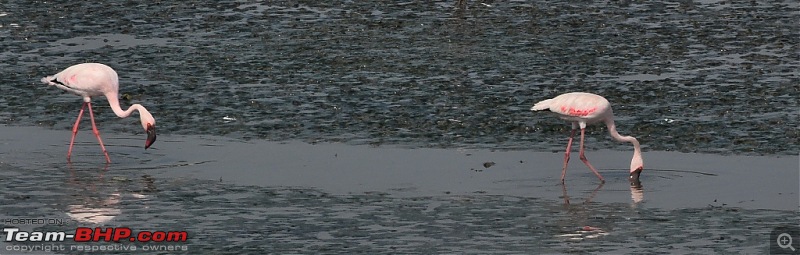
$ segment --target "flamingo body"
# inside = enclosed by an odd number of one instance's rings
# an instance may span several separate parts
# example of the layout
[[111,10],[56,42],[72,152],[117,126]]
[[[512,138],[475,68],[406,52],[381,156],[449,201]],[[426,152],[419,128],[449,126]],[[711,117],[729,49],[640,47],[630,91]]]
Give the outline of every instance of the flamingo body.
[[118,93],[118,78],[117,74],[113,69],[106,65],[97,63],[84,63],[71,66],[55,75],[42,78],[42,82],[50,85],[54,85],[63,90],[82,97],[85,102],[91,102],[90,97],[105,95],[109,93]]
[[569,139],[565,156],[561,180],[563,184],[569,159],[573,137],[577,128],[580,127],[581,132],[580,151],[580,157],[587,167],[604,183],[604,179],[600,174],[589,162],[584,153],[584,139],[585,129],[588,124],[603,122],[607,125],[610,135],[616,140],[622,142],[631,142],[634,146],[634,153],[630,167],[630,180],[638,182],[639,175],[643,169],[643,160],[641,154],[640,144],[636,138],[629,136],[621,136],[616,130],[613,118],[613,112],[610,103],[603,97],[592,93],[576,92],[562,94],[554,98],[541,101],[535,104],[530,110],[535,111],[548,110],[554,113],[560,118],[568,121],[572,123],[572,129]]
[[561,94],[554,98],[541,101],[537,103],[532,107],[531,111],[545,110],[549,110],[557,114],[559,118],[572,122],[591,124],[601,121],[611,113],[611,107],[609,102],[604,98],[595,94],[580,92]]
[[89,108],[93,131],[98,140],[105,155],[107,163],[111,162],[95,124],[91,102],[91,97],[100,96],[105,96],[108,101],[110,106],[116,115],[121,118],[125,118],[131,115],[134,111],[138,111],[141,121],[142,127],[148,135],[145,144],[145,149],[149,148],[156,140],[155,125],[155,120],[146,108],[138,104],[131,105],[127,110],[122,110],[119,104],[118,95],[118,88],[119,86],[117,73],[110,67],[106,65],[98,63],[84,63],[71,66],[60,72],[52,76],[48,76],[41,79],[43,83],[54,86],[71,93],[82,97],[84,102],[77,119],[73,127],[73,133],[67,156],[68,161],[70,160],[71,152],[80,121],[86,106]]

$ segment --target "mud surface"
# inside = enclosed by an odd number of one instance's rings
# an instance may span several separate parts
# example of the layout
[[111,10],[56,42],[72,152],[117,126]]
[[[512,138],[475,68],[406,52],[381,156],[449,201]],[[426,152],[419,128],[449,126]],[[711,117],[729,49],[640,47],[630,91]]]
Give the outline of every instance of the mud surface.
[[[2,124],[35,125],[66,130],[78,112],[80,99],[39,83],[40,78],[79,62],[106,62],[120,74],[123,104],[142,103],[155,114],[161,133],[219,135],[250,139],[328,141],[358,144],[399,144],[411,146],[499,148],[561,150],[569,126],[545,113],[533,114],[528,110],[535,102],[567,92],[586,91],[606,96],[614,107],[620,132],[638,137],[646,150],[697,152],[795,155],[800,143],[798,102],[800,86],[798,53],[800,8],[795,1],[775,1],[768,3],[713,1],[652,2],[616,1],[595,3],[551,2],[544,3],[471,1],[462,9],[449,2],[404,2],[384,1],[324,3],[315,1],[281,1],[264,4],[235,1],[184,1],[180,3],[137,5],[125,3],[67,3],[56,6],[12,1],[0,5],[0,67],[4,72],[0,96]],[[140,132],[134,120],[118,121],[99,97],[98,115],[106,130]],[[603,126],[591,130],[589,141],[597,148],[630,148],[609,140]]]
[[[626,1],[586,2],[467,1],[466,7],[453,6],[456,1],[348,1],[331,3],[315,1],[218,1],[67,3],[0,2],[0,123],[0,193],[0,219],[32,218],[64,220],[64,225],[1,224],[27,231],[72,231],[76,227],[129,227],[135,231],[188,231],[188,243],[176,243],[178,250],[160,253],[213,254],[272,253],[680,253],[767,254],[773,227],[798,223],[800,127],[799,4],[795,1],[748,2],[710,0],[667,2]],[[150,150],[142,151],[144,135],[136,118],[118,119],[99,97],[95,99],[96,117],[114,163],[106,166],[85,121],[76,146],[75,164],[64,163],[69,131],[80,106],[79,98],[39,83],[40,78],[81,62],[103,62],[118,70],[122,105],[142,103],[157,117],[159,140]],[[574,154],[565,186],[558,185],[564,144],[569,125],[549,115],[528,111],[535,102],[574,90],[603,94],[613,105],[619,132],[636,136],[643,145],[646,168],[641,189],[632,189],[626,181],[631,145],[612,142],[603,126],[587,130],[588,156],[609,182],[601,186]],[[97,243],[91,245],[135,246],[141,251],[146,243]],[[0,241],[0,248],[40,244]]]

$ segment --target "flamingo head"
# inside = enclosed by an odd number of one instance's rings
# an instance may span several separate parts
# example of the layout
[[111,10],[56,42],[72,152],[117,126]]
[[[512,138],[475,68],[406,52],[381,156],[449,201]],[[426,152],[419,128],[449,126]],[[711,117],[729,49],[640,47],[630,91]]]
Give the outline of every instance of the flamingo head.
[[145,144],[145,149],[148,149],[156,140],[155,120],[149,112],[145,111],[140,111],[142,125],[147,135],[147,138]]
[[641,187],[641,183],[639,179],[641,173],[643,169],[644,168],[640,167],[630,172],[629,180],[632,187],[636,187],[639,188]]
[[155,142],[156,138],[156,133],[154,124],[149,124],[149,122],[146,126],[145,130],[147,134],[147,138],[145,144],[145,149],[147,149]]
[[639,179],[640,175],[643,170],[643,161],[640,155],[641,154],[635,153],[634,157],[631,162],[629,181],[630,179],[632,185],[636,182],[638,187],[639,185]]

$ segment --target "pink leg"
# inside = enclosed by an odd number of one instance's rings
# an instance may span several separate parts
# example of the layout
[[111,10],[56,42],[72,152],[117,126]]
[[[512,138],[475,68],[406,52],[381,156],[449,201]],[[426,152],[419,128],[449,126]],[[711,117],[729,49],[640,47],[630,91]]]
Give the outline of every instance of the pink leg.
[[111,163],[110,158],[104,145],[100,136],[100,134],[95,124],[95,120],[94,120],[92,107],[90,102],[86,102],[89,106],[90,112],[90,117],[92,125],[93,132],[97,138],[101,147],[102,150],[105,156],[106,160],[107,163]]
[[86,107],[86,103],[84,102],[77,118],[72,130],[72,135],[68,151],[67,157],[67,161],[70,162],[72,148],[73,148],[74,141],[77,133],[84,109]]
[[589,167],[592,172],[599,178],[602,183],[604,183],[604,179],[595,168],[591,165],[586,157],[585,158],[584,151],[584,133],[585,129],[582,128],[581,131],[580,152],[580,158],[584,163],[585,165]]
[[564,162],[562,170],[561,180],[562,184],[564,183],[565,179],[566,170],[568,165],[568,162],[570,158],[571,146],[573,141],[574,133],[575,135],[575,131],[574,127],[571,131],[571,132],[566,150],[565,155]]

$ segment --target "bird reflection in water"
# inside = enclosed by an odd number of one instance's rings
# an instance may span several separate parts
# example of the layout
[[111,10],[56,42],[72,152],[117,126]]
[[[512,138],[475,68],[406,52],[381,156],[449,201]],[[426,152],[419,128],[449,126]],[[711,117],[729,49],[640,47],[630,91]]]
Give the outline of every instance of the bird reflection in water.
[[[567,192],[567,188],[565,183],[562,183],[562,189],[564,202],[564,206],[570,214],[573,214],[570,219],[566,233],[554,235],[559,238],[565,238],[569,241],[578,241],[586,239],[592,239],[602,237],[610,234],[602,228],[589,225],[587,224],[591,224],[593,225],[588,215],[592,210],[587,210],[588,207],[581,206],[573,207],[570,203],[570,198]],[[599,191],[604,186],[604,182],[601,182],[591,193],[582,204],[589,204]],[[574,228],[571,226],[577,222],[581,222],[577,224],[584,226]]]
[[70,197],[74,199],[68,206],[66,214],[72,219],[78,222],[97,224],[102,224],[110,221],[117,216],[121,214],[121,210],[117,207],[120,201],[120,194],[114,191],[106,191],[107,185],[104,176],[108,170],[109,164],[105,164],[103,168],[98,171],[96,178],[88,176],[78,176],[78,172],[74,169],[72,164],[67,163],[70,173],[70,178],[69,182],[76,192]]
[[[631,176],[629,179],[630,183],[630,188],[632,203],[632,207],[642,202],[644,199],[643,185],[642,184],[638,177]],[[590,203],[597,194],[600,189],[604,186],[604,183],[600,183],[591,193],[586,199],[583,203]],[[570,205],[570,198],[568,194],[566,184],[562,184],[562,193],[565,205]]]
[[[554,235],[559,238],[563,238],[567,241],[581,241],[587,239],[593,239],[603,237],[609,235],[605,227],[600,227],[594,224],[603,224],[585,220],[590,217],[587,214],[593,210],[585,208],[592,208],[580,206],[580,207],[571,206],[570,202],[570,198],[567,192],[566,184],[562,184],[562,188],[564,203],[564,205],[571,213],[578,214],[570,217],[571,221],[568,225],[572,225],[565,229],[565,233]],[[643,190],[640,180],[632,175],[629,179],[632,202],[631,206],[636,207],[639,203],[643,201]],[[582,204],[589,204],[603,186],[605,184],[601,182],[590,194]],[[574,227],[575,222],[580,222],[578,227]]]
[[[590,203],[591,201],[596,195],[600,189],[604,186],[604,182],[601,182],[591,193],[586,199],[583,203]],[[565,206],[570,204],[570,198],[567,192],[567,188],[565,183],[561,185],[562,187],[562,192]]]
[[[105,224],[122,214],[120,203],[124,197],[119,188],[112,182],[108,182],[103,175],[108,171],[109,163],[98,171],[97,177],[89,176],[79,176],[77,171],[72,167],[72,164],[68,164],[70,175],[69,183],[76,193],[71,196],[72,200],[67,207],[66,215],[77,222],[95,224]],[[131,197],[138,199],[147,199],[147,193],[151,193],[156,191],[154,180],[150,175],[144,175],[141,182],[142,188],[139,192],[131,192]],[[121,182],[127,180],[125,177],[119,177]]]
[[629,177],[630,185],[631,196],[632,202],[632,206],[635,206],[642,202],[644,198],[643,187],[640,180],[639,181],[639,176],[637,173],[636,175],[632,175]]

